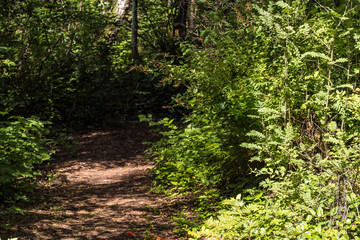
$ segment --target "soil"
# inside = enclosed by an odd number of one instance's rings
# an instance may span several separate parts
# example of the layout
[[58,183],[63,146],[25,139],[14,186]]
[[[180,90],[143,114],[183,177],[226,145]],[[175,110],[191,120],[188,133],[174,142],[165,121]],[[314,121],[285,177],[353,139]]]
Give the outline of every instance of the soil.
[[23,214],[15,214],[6,219],[1,219],[0,223],[10,227],[7,231],[0,230],[0,239],[14,238],[23,239],[150,239],[150,235],[154,239],[179,239],[176,233],[176,227],[173,216],[177,215],[189,202],[187,198],[168,199],[162,195],[151,191],[152,181],[148,170],[153,168],[153,164],[147,159],[144,151],[149,147],[143,144],[144,141],[151,142],[158,140],[159,136],[155,133],[150,131],[147,126],[139,123],[133,123],[119,127],[110,129],[82,131],[73,135],[73,140],[78,143],[70,148],[66,148],[56,153],[55,158],[47,169],[58,175],[52,182],[46,181],[41,181],[41,187],[35,194],[36,201],[26,208]]

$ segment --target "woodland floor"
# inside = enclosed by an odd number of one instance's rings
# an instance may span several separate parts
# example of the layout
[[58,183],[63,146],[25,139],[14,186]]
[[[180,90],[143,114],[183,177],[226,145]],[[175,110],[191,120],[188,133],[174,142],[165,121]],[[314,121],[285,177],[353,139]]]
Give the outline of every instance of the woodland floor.
[[0,224],[9,224],[10,228],[6,231],[0,229],[0,239],[14,238],[25,239],[134,239],[126,236],[125,232],[133,232],[140,239],[148,239],[151,235],[163,238],[174,239],[178,238],[173,218],[182,210],[184,206],[190,204],[186,198],[181,198],[170,200],[163,196],[150,191],[152,184],[148,169],[153,167],[152,163],[145,157],[144,151],[147,147],[141,142],[158,140],[159,136],[152,132],[144,125],[136,123],[112,129],[83,131],[73,135],[73,140],[79,143],[72,147],[58,152],[48,168],[58,175],[52,182],[42,181],[40,190],[36,192],[35,203],[26,206],[23,215],[15,214],[6,219],[0,219]]

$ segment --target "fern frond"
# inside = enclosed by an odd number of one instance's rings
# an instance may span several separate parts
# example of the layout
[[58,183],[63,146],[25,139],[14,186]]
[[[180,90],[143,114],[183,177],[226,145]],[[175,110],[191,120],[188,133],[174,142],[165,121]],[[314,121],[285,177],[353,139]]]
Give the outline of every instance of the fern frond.
[[303,59],[309,56],[312,57],[317,58],[321,58],[325,60],[330,62],[331,60],[331,58],[322,53],[314,52],[307,52],[303,54],[302,53],[301,59]]
[[249,133],[245,134],[250,137],[255,137],[261,139],[265,138],[265,135],[258,131],[254,130],[250,131]]
[[246,148],[252,150],[261,150],[262,148],[262,147],[256,144],[252,143],[243,143],[239,145],[244,148]]

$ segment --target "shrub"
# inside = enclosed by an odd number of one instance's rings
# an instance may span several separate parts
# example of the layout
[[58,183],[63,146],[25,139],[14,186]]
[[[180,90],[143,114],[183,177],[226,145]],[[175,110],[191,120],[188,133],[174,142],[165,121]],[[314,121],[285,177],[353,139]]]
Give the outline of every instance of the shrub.
[[[317,238],[357,238],[359,212],[358,211],[359,187],[357,182],[359,167],[359,110],[358,92],[359,56],[358,3],[351,1],[336,5],[331,1],[318,2],[302,1],[278,1],[266,3],[262,7],[254,5],[241,12],[235,4],[231,11],[240,20],[244,20],[242,14],[249,15],[248,21],[233,25],[225,20],[202,32],[206,49],[189,53],[193,61],[183,68],[175,67],[172,72],[173,81],[180,81],[188,86],[184,104],[194,111],[188,121],[188,127],[165,140],[157,153],[157,167],[166,167],[159,172],[169,169],[180,179],[197,179],[190,175],[185,170],[199,167],[203,172],[207,170],[219,177],[214,182],[219,188],[240,192],[244,197],[223,201],[224,208],[216,218],[208,220],[201,230],[193,233],[195,237],[203,236],[228,239]],[[221,19],[221,9],[211,12],[213,19]],[[247,177],[254,185],[250,188],[241,180]],[[197,172],[198,179],[207,179]],[[216,147],[208,149],[214,141]],[[184,186],[190,186],[184,180]]]
[[45,137],[46,131],[43,123],[36,118],[32,118],[26,119],[22,117],[13,117],[7,121],[0,122],[0,199],[5,200],[15,199],[12,197],[20,197],[21,190],[30,190],[25,188],[28,186],[29,180],[40,174],[40,172],[36,170],[36,166],[50,159],[51,152],[49,148],[50,141]]

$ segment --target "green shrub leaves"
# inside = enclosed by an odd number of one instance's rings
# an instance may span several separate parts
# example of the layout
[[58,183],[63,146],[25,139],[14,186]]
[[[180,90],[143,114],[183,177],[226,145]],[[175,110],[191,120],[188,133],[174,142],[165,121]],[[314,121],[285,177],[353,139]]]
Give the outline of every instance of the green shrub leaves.
[[38,165],[50,159],[51,152],[49,148],[50,142],[45,136],[47,132],[45,129],[44,124],[35,118],[26,119],[22,117],[14,117],[7,121],[0,122],[0,199],[5,200],[9,200],[15,196],[20,194],[28,184],[28,180],[31,179],[40,174],[35,168]]
[[[340,239],[358,239],[359,193],[358,180],[360,147],[359,142],[360,128],[358,86],[359,51],[358,44],[359,2],[347,1],[337,5],[330,1],[271,1],[261,5],[253,4],[247,24],[229,25],[226,18],[203,31],[203,36],[211,36],[210,40],[204,41],[205,49],[200,49],[193,54],[190,66],[192,70],[188,75],[181,67],[174,67],[174,80],[181,78],[175,74],[179,73],[189,81],[185,104],[193,111],[185,127],[158,144],[155,149],[157,171],[155,175],[164,183],[185,188],[204,186],[232,193],[242,193],[243,197],[233,198],[223,201],[223,207],[217,217],[210,218],[200,230],[192,233],[195,237],[210,237],[218,239]],[[249,14],[249,7],[241,12],[235,3],[231,9],[240,19],[240,14]],[[165,173],[170,173],[171,181],[166,180]],[[220,17],[211,13],[209,19]]]

